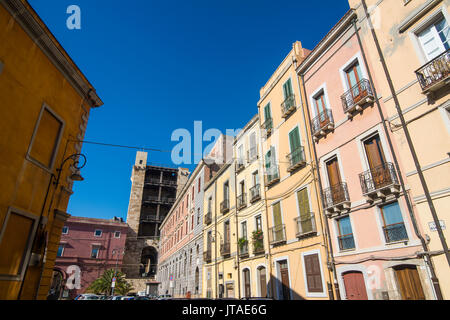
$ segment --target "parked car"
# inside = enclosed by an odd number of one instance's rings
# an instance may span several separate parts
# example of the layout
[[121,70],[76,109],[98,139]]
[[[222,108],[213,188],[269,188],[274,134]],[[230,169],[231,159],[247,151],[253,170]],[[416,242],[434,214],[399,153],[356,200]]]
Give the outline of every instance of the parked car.
[[123,296],[113,296],[109,299],[112,300],[122,300]]
[[172,295],[168,294],[162,294],[164,295],[160,295],[157,300],[168,300],[172,299]]
[[100,300],[100,296],[93,294],[82,294],[80,295],[76,296],[74,300]]
[[135,298],[136,297],[130,296],[124,296],[119,300],[134,300]]
[[153,300],[149,297],[145,296],[137,296],[136,298],[135,296],[133,300]]

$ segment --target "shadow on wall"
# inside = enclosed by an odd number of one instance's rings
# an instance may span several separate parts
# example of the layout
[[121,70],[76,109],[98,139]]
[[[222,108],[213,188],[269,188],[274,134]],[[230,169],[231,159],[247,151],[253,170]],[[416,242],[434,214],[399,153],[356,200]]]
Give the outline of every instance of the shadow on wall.
[[269,296],[272,292],[272,297],[276,300],[306,300],[306,299],[294,290],[293,290],[287,285],[283,284],[283,283],[280,279],[276,278],[271,275],[269,281],[267,289],[268,289],[268,294]]

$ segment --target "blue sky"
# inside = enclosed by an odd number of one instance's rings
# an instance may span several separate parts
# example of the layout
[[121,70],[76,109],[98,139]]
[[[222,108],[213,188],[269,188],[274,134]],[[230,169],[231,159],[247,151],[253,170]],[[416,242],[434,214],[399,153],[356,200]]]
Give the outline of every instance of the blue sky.
[[[91,112],[85,139],[89,141],[171,150],[177,143],[170,140],[174,129],[183,128],[193,132],[194,121],[202,121],[203,129],[216,128],[220,130],[242,128],[256,112],[260,89],[292,47],[292,43],[299,39],[305,48],[312,49],[349,9],[347,0],[321,0],[319,9],[317,1],[260,1],[211,0],[207,1],[99,0],[64,0],[52,1],[28,0],[96,89],[105,105]],[[82,172],[85,181],[75,183],[74,192],[67,211],[72,215],[99,218],[126,217],[131,183],[130,179],[135,150],[85,144],[82,149],[88,160]],[[78,5],[81,10],[81,30],[68,30],[66,8],[71,5]],[[149,161],[153,163],[174,166],[169,153],[149,152]],[[192,169],[195,165],[182,165]]]

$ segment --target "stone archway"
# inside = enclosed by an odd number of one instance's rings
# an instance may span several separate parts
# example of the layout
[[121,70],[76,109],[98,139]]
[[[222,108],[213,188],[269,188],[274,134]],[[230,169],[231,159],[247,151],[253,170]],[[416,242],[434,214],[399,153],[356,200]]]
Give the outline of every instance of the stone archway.
[[51,285],[48,293],[47,300],[57,300],[61,298],[64,289],[66,278],[65,280],[65,275],[63,271],[60,270],[55,268],[53,271]]
[[141,260],[140,273],[142,277],[152,277],[156,275],[157,267],[157,262],[158,254],[157,249],[151,246],[146,246],[148,247],[143,248],[141,255]]

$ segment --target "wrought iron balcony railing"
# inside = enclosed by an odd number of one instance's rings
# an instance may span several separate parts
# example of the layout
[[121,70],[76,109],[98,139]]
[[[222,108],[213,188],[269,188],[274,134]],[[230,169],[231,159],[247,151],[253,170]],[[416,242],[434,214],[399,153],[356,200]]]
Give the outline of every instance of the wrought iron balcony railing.
[[285,99],[285,100],[281,105],[282,117],[285,118],[287,117],[296,110],[295,100],[295,96],[293,95],[292,95]]
[[265,178],[265,182],[266,186],[270,186],[279,181],[280,179],[279,170],[279,166],[275,165],[273,165],[269,168],[266,168]]
[[248,242],[244,243],[239,247],[239,256],[241,257],[245,257],[249,255],[249,253]]
[[262,125],[262,129],[266,132],[263,132],[264,138],[266,138],[272,133],[273,127],[273,122],[272,118],[268,118]]
[[350,201],[347,185],[348,184],[344,182],[335,185],[323,190],[323,195],[324,199],[325,209],[329,209],[332,208],[337,207],[346,203],[349,203]]
[[338,237],[339,247],[341,251],[354,249],[355,248],[355,244],[353,234],[346,234],[348,235],[343,235]]
[[362,79],[355,85],[349,90],[341,96],[341,98],[345,114],[346,113],[351,113],[356,110],[357,111],[361,110],[363,105],[367,103],[372,102],[374,98],[372,87],[368,79]]
[[315,220],[314,213],[310,213],[307,215],[305,215],[295,218],[296,223],[297,227],[297,231],[296,233],[297,237],[304,237],[318,233],[317,232]]
[[221,255],[224,256],[230,255],[230,251],[231,247],[230,242],[223,242],[225,243],[221,243],[220,250]]
[[237,197],[237,209],[239,210],[247,206],[247,204],[246,193],[243,193]]
[[286,238],[285,225],[283,224],[272,227],[272,228],[269,229],[269,243],[273,245],[282,243],[286,241]]
[[447,83],[450,73],[450,49],[443,53],[427,63],[423,66],[417,70],[415,72],[423,92],[426,93],[436,90],[440,88]]
[[227,213],[229,211],[230,207],[229,203],[229,199],[226,199],[220,203],[220,212],[223,214]]
[[[373,193],[375,193],[381,189],[390,193],[394,192],[398,192],[399,188],[398,189],[399,184],[397,174],[394,165],[391,163],[383,163],[383,164],[359,174],[360,181],[362,189],[363,195],[367,195]],[[395,187],[392,191],[390,187]]]
[[264,245],[264,239],[262,235],[261,237],[257,239],[253,239],[253,254],[258,255],[258,254],[262,254],[265,252]]
[[251,188],[250,189],[250,202],[254,202],[261,199],[260,188],[260,184],[258,184]]
[[328,132],[334,129],[334,121],[332,112],[330,109],[326,109],[326,110],[322,112],[313,119],[312,120],[312,133],[314,137],[319,138],[320,136],[324,136]]
[[384,226],[383,229],[385,237],[386,242],[388,243],[400,241],[408,240],[408,237],[405,226],[403,222],[399,222],[401,223],[397,223]]
[[152,214],[154,215],[149,215],[143,216],[140,220],[143,222],[159,222],[163,220],[160,216],[159,219],[156,214]]
[[210,211],[205,215],[204,220],[205,224],[208,225],[212,223],[212,212]]
[[289,172],[291,172],[305,165],[306,163],[304,148],[305,147],[301,146],[294,151],[293,150],[291,154],[287,155],[288,163],[289,161],[289,166],[287,170]]
[[244,169],[245,167],[244,159],[237,159],[236,164],[236,173],[238,173]]
[[212,261],[212,257],[211,250],[208,250],[204,252],[204,254],[203,258],[206,263],[210,263]]

